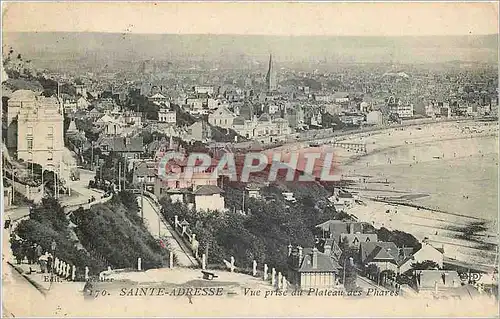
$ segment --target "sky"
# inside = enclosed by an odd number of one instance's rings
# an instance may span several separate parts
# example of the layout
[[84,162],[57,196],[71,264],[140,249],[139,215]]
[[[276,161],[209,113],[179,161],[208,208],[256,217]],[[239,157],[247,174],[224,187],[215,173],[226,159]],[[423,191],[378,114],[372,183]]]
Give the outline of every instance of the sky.
[[174,34],[234,34],[281,35],[383,36],[472,35],[498,34],[498,2],[373,2],[346,3],[336,2],[303,2],[297,3],[275,2],[202,2],[162,2],[158,3],[130,2],[14,2],[6,3],[2,1],[2,20],[3,30],[9,32],[50,32],[54,31],[75,32],[151,33]]

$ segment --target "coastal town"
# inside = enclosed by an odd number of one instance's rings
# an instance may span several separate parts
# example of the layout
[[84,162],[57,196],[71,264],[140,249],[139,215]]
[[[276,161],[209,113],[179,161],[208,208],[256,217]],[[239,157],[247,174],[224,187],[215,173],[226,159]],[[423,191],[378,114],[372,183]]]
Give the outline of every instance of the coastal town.
[[[2,108],[3,268],[4,314],[21,312],[13,302],[19,288],[46,306],[45,315],[90,314],[117,306],[114,297],[126,297],[130,307],[144,302],[143,296],[170,296],[185,307],[201,298],[273,298],[289,296],[336,298],[388,298],[449,301],[480,301],[484,304],[498,304],[498,67],[496,63],[451,61],[436,63],[339,63],[320,56],[303,63],[292,63],[271,51],[212,59],[202,55],[120,60],[88,53],[79,60],[60,58],[57,63],[19,50],[15,42],[3,41]],[[312,179],[268,178],[274,169],[304,176],[307,170],[282,159],[305,155],[333,153],[333,177],[327,180],[311,171]],[[242,159],[250,154],[273,158],[245,181],[230,178],[223,163],[230,154],[237,171],[253,164]],[[57,300],[69,295],[89,305],[68,310]],[[210,164],[193,168],[188,156],[196,153],[208,156]],[[172,153],[183,155],[184,159],[164,159]],[[165,173],[189,173],[175,177],[165,178]],[[209,299],[221,307],[225,300]]]

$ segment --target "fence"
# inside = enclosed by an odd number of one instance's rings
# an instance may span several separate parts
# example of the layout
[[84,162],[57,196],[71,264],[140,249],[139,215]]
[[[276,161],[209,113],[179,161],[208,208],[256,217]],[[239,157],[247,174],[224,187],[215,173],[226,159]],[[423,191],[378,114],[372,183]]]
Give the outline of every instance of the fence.
[[[283,276],[281,272],[276,272],[276,268],[271,268],[271,273],[269,273],[269,268],[267,264],[264,263],[262,273],[258,268],[257,261],[253,260],[251,268],[242,268],[236,267],[235,258],[231,255],[230,261],[224,260],[224,265],[210,265],[212,269],[227,270],[234,272],[246,274],[256,277],[261,277],[266,282],[270,283],[272,287],[281,290],[285,290],[291,286],[289,281]],[[177,214],[174,217],[174,229],[190,247],[194,256],[196,257],[200,264],[202,270],[208,270],[207,257],[205,253],[200,256],[198,251],[199,243],[196,238],[196,234],[193,234],[187,223],[179,222]]]

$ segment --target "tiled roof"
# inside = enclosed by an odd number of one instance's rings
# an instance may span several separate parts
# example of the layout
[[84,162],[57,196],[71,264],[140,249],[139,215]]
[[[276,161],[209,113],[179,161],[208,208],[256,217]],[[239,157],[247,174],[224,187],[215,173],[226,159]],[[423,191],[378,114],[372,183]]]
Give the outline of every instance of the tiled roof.
[[193,192],[194,195],[202,195],[200,196],[206,195],[210,195],[219,194],[223,192],[224,191],[217,186],[215,185],[202,185],[194,191]]
[[368,263],[374,261],[391,261],[395,263],[395,264],[399,264],[400,260],[398,247],[392,242],[362,242],[360,246],[361,258],[362,263]]
[[112,137],[110,138],[104,138],[101,143],[107,145],[108,145],[109,151],[120,152],[143,152],[143,137],[133,137],[129,138],[119,137]]
[[360,233],[358,234],[341,234],[341,236],[342,242],[346,241],[349,243],[354,243],[357,239],[360,243],[367,242],[377,242],[378,236],[377,238],[377,234],[366,234]]
[[337,272],[341,268],[337,261],[336,261],[329,256],[325,254],[318,251],[317,254],[317,265],[313,268],[312,260],[313,248],[303,248],[303,257],[301,262],[300,260],[300,266],[298,270],[300,272]]
[[417,278],[417,282],[419,289],[434,289],[436,281],[439,287],[454,287],[453,284],[459,287],[461,282],[459,275],[456,271],[442,270],[420,270],[416,272]]

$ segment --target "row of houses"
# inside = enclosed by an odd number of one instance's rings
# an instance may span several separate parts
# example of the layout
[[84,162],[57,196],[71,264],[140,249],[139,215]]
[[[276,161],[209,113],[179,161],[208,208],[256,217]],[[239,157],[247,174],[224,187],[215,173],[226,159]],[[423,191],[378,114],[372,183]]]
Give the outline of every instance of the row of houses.
[[[443,261],[444,249],[435,247],[425,240],[422,243],[420,248],[410,247],[398,247],[392,242],[378,241],[376,233],[363,233],[366,223],[358,222],[334,220],[330,220],[316,226],[317,235],[320,239],[314,247],[307,248],[288,246],[288,277],[291,283],[302,289],[313,288],[333,288],[339,284],[344,266],[340,260],[343,250],[347,250],[359,263],[357,267],[366,269],[372,265],[376,266],[380,272],[392,270],[395,274],[407,274],[413,277],[418,291],[422,292],[436,289],[436,284],[441,289],[462,288],[462,281],[456,271],[443,270]],[[438,269],[413,270],[413,265],[420,263],[431,261],[437,263]],[[441,279],[444,273],[446,278]]]

